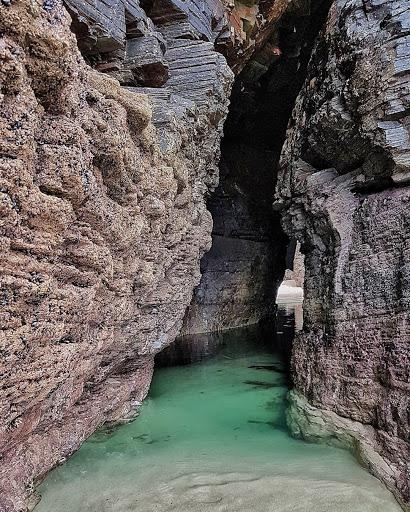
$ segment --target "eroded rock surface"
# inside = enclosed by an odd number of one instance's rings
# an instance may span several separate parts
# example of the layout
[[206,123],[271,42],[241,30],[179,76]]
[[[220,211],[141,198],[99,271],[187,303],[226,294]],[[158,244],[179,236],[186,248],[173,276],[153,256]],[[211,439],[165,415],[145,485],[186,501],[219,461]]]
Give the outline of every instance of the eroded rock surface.
[[[67,14],[59,0],[4,0],[0,6],[0,109],[1,287],[0,512],[24,511],[35,480],[73,452],[101,423],[128,417],[145,396],[151,379],[154,355],[174,340],[200,275],[198,262],[211,243],[212,219],[206,207],[207,196],[217,186],[220,141],[233,75],[220,51],[235,71],[244,71],[237,87],[249,98],[237,112],[236,128],[242,128],[243,169],[237,173],[235,130],[226,142],[226,173],[214,203],[215,208],[226,200],[226,189],[236,206],[214,230],[215,237],[228,238],[250,276],[271,270],[271,247],[265,243],[271,216],[265,214],[275,184],[273,173],[285,135],[283,124],[301,85],[320,17],[310,16],[311,1],[266,1],[248,5],[218,1],[66,1]],[[382,0],[336,0],[310,69],[310,76],[298,101],[283,154],[276,207],[281,210],[287,234],[300,240],[306,259],[305,330],[295,345],[294,368],[296,390],[310,401],[295,400],[294,430],[308,437],[308,419],[323,409],[338,415],[366,425],[372,449],[389,468],[387,482],[405,504],[409,499],[409,239],[408,235],[409,165],[408,119],[409,15],[403,2]],[[248,180],[257,154],[263,154],[264,180]],[[263,288],[255,287],[247,297],[274,297],[274,286],[265,294],[267,276]],[[265,212],[237,221],[253,202]],[[261,184],[267,190],[260,203],[252,188]],[[252,137],[259,117],[261,134]],[[263,311],[258,303],[255,319]],[[241,187],[249,190],[244,201]],[[211,278],[211,292],[218,288]]]
[[[381,0],[337,1],[333,5],[326,27],[315,50],[305,86],[298,99],[282,156],[276,206],[282,208],[284,226],[288,234],[299,238],[305,258],[304,332],[296,338],[293,357],[293,374],[296,390],[307,398],[311,406],[329,411],[349,420],[353,432],[355,421],[365,425],[369,432],[368,445],[384,464],[383,471],[372,470],[383,478],[403,504],[409,506],[410,496],[410,352],[409,348],[410,330],[410,230],[410,153],[409,130],[410,12],[404,2]],[[300,422],[296,413],[292,419],[293,427],[301,435],[311,437],[306,419],[313,416],[298,403]],[[389,476],[382,474],[387,468]]]
[[280,18],[271,27],[270,36],[261,50],[255,53],[235,80],[221,147],[220,184],[207,203],[214,220],[212,249],[203,257],[201,264],[202,277],[184,321],[182,334],[214,331],[254,324],[260,321],[273,321],[276,293],[285,271],[285,256],[288,240],[281,227],[279,214],[272,209],[279,159],[286,134],[286,128],[297,96],[303,84],[314,41],[326,17],[330,4],[328,0],[315,1],[305,0],[301,2],[290,2]]
[[[1,158],[1,292],[0,511],[23,511],[34,481],[80,446],[81,442],[105,421],[123,418],[142,401],[150,384],[154,355],[176,337],[194,287],[199,281],[199,260],[210,245],[211,217],[205,206],[205,197],[217,184],[217,166],[222,125],[226,113],[232,75],[223,57],[208,42],[169,38],[165,53],[169,76],[166,88],[150,90],[122,89],[117,81],[86,66],[69,27],[70,19],[61,3],[19,0],[0,6]],[[198,57],[204,66],[193,66]]]

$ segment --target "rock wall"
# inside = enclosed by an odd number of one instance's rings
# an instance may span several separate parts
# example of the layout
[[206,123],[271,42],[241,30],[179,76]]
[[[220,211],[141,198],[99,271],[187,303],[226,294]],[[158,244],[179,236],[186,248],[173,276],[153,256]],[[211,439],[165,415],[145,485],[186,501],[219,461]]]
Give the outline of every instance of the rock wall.
[[203,258],[201,264],[202,277],[184,321],[182,335],[228,329],[274,319],[275,297],[285,270],[287,238],[281,227],[279,214],[272,208],[279,158],[286,134],[286,128],[297,96],[303,84],[314,41],[326,17],[330,2],[326,0],[312,2],[306,0],[302,2],[290,2],[280,18],[272,25],[270,35],[265,44],[249,61],[235,80],[221,148],[220,184],[207,203],[214,220],[212,249]]
[[304,257],[300,250],[300,243],[293,239],[288,246],[287,257],[287,270],[286,270],[283,282],[286,285],[299,287],[303,288],[304,284]]
[[307,80],[297,102],[282,155],[276,206],[282,209],[283,224],[289,235],[298,237],[305,257],[304,330],[296,339],[293,354],[293,375],[295,387],[289,419],[294,432],[309,439],[341,440],[353,448],[364,463],[392,489],[404,507],[410,507],[410,346],[410,230],[410,152],[409,129],[410,13],[402,1],[376,0],[336,0],[309,67]]
[[173,340],[180,328],[184,312],[199,281],[199,260],[210,247],[212,220],[205,203],[206,195],[217,185],[220,138],[233,76],[223,57],[214,51],[212,42],[164,36],[168,78],[166,88],[125,90],[110,76],[98,73],[85,64],[69,27],[71,21],[60,1],[17,0],[0,5],[1,38],[0,43],[1,122],[0,183],[1,210],[0,295],[1,299],[0,466],[0,511],[24,511],[35,480],[78,448],[82,441],[104,422],[126,417],[143,399],[150,385],[154,355]]
[[278,215],[274,213],[271,206],[274,189],[274,176],[275,154],[265,148],[246,143],[244,139],[252,136],[248,131],[236,137],[229,133],[229,120],[225,128],[220,167],[220,184],[208,201],[208,207],[213,217],[212,248],[201,260],[201,281],[195,292],[192,302],[185,317],[181,334],[205,333],[258,323],[262,319],[273,318],[276,291],[284,271],[284,249],[286,245],[286,238],[281,229]]
[[[265,286],[272,277],[272,233],[283,236],[274,214],[265,212],[276,182],[268,173],[276,167],[288,117],[304,79],[310,51],[330,2],[290,1],[239,2],[163,0],[65,1],[66,11],[60,0],[2,0],[0,7],[0,197],[1,201],[0,346],[0,512],[25,511],[35,481],[73,452],[102,423],[132,416],[149,388],[155,355],[175,339],[200,276],[199,261],[211,244],[212,220],[205,201],[218,184],[220,142],[233,76],[227,64],[238,74],[238,106],[224,148],[222,183],[209,206],[222,213],[215,225],[215,249],[207,262],[211,296],[221,292],[221,251],[232,256],[228,262],[252,283],[263,274],[262,287],[238,288],[237,293],[259,300],[255,316],[247,305],[236,318],[258,318],[275,290]],[[304,332],[296,340],[294,355],[295,398],[290,419],[295,433],[311,438],[321,437],[310,428],[325,409],[333,414],[331,426],[322,437],[332,438],[340,417],[363,424],[370,433],[365,459],[406,504],[409,500],[409,294],[408,238],[409,163],[408,120],[409,14],[398,0],[336,0],[295,110],[282,159],[276,209],[281,210],[286,231],[301,242],[306,268]],[[263,160],[263,174],[248,179]],[[350,444],[360,438],[352,422]],[[231,304],[221,319],[225,325],[233,310]]]

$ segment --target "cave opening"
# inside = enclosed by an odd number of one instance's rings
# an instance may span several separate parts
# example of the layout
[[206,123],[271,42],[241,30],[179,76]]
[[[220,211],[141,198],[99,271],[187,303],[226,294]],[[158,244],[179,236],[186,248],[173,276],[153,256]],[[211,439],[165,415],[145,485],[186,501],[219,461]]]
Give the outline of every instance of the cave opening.
[[[261,325],[272,329],[278,308],[276,301],[278,291],[290,286],[294,287],[293,299],[298,302],[298,311],[294,313],[296,328],[302,328],[301,305],[303,273],[303,259],[300,246],[295,240],[289,240],[281,225],[280,212],[274,210],[273,205],[281,152],[297,96],[306,78],[308,64],[315,40],[325,20],[330,4],[328,0],[319,2],[299,2],[291,5],[265,43],[236,77],[231,94],[229,112],[225,123],[221,149],[219,185],[208,199],[207,205],[213,217],[212,248],[201,260],[201,282],[195,291],[192,302],[186,313],[180,339],[157,359],[166,362],[168,352],[173,352],[172,360],[178,360],[175,351],[181,354],[189,349],[190,344],[182,340],[192,335],[196,336],[249,326]],[[289,347],[285,350],[289,356],[292,336],[286,336]],[[288,322],[289,314],[278,320]],[[280,324],[276,330],[284,332]]]

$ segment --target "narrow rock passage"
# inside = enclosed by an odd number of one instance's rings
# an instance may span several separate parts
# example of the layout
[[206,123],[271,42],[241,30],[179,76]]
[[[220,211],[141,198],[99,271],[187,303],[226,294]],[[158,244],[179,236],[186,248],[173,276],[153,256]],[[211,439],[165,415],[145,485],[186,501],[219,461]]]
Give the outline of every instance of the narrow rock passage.
[[283,361],[279,354],[272,353],[272,340],[260,338],[249,328],[224,334],[224,342],[216,355],[199,363],[186,366],[161,368],[156,371],[149,397],[136,421],[115,429],[101,429],[64,465],[53,471],[39,489],[42,499],[34,512],[153,512],[178,511],[219,512],[261,511],[289,512],[398,512],[400,508],[385,487],[357,464],[348,452],[325,446],[308,444],[289,437],[286,429],[285,416],[287,387]]

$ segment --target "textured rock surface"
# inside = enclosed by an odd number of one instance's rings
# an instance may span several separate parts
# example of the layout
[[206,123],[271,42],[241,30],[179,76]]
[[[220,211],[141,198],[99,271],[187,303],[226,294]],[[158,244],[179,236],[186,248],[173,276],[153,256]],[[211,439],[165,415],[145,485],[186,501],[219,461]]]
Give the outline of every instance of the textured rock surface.
[[254,55],[235,81],[221,148],[220,184],[207,203],[214,220],[212,249],[204,257],[201,263],[202,278],[184,322],[182,334],[213,331],[253,324],[263,319],[272,319],[276,293],[285,269],[285,254],[288,241],[281,228],[279,215],[272,208],[279,157],[285,137],[287,124],[298,93],[302,87],[314,40],[328,12],[329,1],[305,2],[290,2],[280,19],[270,27],[272,31],[264,47]]
[[[165,88],[153,92],[153,118],[147,91],[123,90],[114,79],[91,70],[84,63],[69,28],[69,18],[61,3],[17,0],[9,6],[0,6],[1,164],[1,331],[0,511],[24,510],[34,480],[66,457],[102,422],[122,418],[143,399],[150,383],[154,354],[173,340],[180,328],[184,311],[199,280],[199,259],[210,246],[211,217],[205,206],[205,196],[216,184],[221,130],[233,75],[222,56],[214,52],[212,44],[200,41],[168,40],[166,54],[170,77]],[[199,54],[204,66],[193,66]],[[187,83],[196,84],[188,92]]]
[[[368,443],[389,467],[389,483],[404,504],[410,502],[410,346],[409,312],[410,308],[410,208],[409,78],[410,62],[410,12],[403,2],[382,0],[337,0],[333,5],[325,31],[321,38],[310,66],[307,81],[298,99],[282,156],[276,207],[283,207],[283,222],[287,232],[300,240],[305,257],[304,332],[296,338],[293,357],[293,371],[296,390],[307,398],[311,405],[363,424],[371,433]],[[300,434],[310,436],[302,414],[299,428]]]
[[274,296],[283,273],[283,257],[286,240],[280,228],[278,217],[274,217],[271,207],[271,202],[273,194],[272,157],[266,158],[266,151],[242,145],[238,137],[238,143],[230,143],[225,139],[222,149],[221,172],[221,183],[208,202],[214,221],[211,250],[203,258],[201,262],[202,277],[184,321],[182,334],[187,334],[209,332],[253,324],[262,319],[273,315]]
[[300,250],[300,243],[294,240],[289,244],[288,248],[287,259],[291,260],[287,262],[287,269],[285,273],[284,280],[284,284],[288,284],[290,286],[295,286],[303,288],[304,284],[304,257]]
[[295,6],[305,14],[309,10],[310,0],[251,0],[243,3],[230,0],[95,0],[63,0],[72,18],[72,30],[76,33],[79,47],[87,62],[101,71],[112,74],[124,85],[160,86],[166,81],[167,64],[164,58],[167,39],[184,39],[199,40],[215,43],[215,48],[225,55],[231,68],[237,73],[242,69],[251,55],[264,46],[263,55],[268,61],[278,50],[276,45],[277,35],[277,25],[283,15]]
[[291,391],[288,396],[289,404],[287,411],[287,423],[292,435],[312,442],[323,443],[349,449],[366,469],[385,483],[387,487],[393,492],[405,510],[409,510],[397,489],[395,468],[384,458],[380,454],[376,449],[378,445],[377,438],[377,432],[372,426],[340,416],[332,411],[312,406],[302,395],[295,391]]

